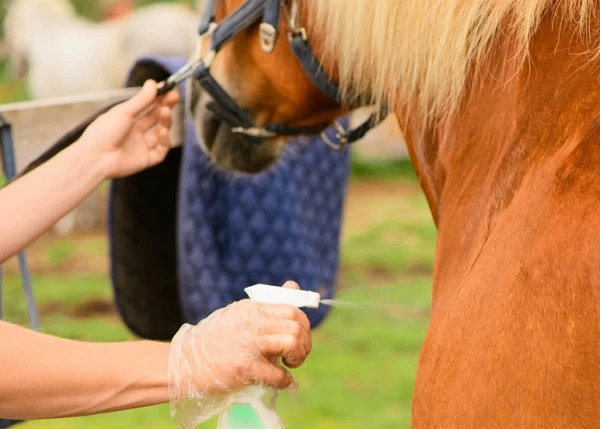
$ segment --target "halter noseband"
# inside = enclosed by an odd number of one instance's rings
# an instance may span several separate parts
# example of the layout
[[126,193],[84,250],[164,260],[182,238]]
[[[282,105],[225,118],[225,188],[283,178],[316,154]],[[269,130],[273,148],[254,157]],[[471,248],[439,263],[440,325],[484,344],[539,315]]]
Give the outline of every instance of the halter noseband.
[[194,59],[167,80],[163,92],[171,88],[178,82],[191,75],[198,81],[205,91],[209,93],[213,99],[207,106],[215,115],[232,126],[232,132],[245,135],[249,139],[258,143],[265,139],[280,136],[321,133],[322,141],[333,150],[341,151],[348,145],[360,139],[372,128],[376,126],[385,115],[374,113],[361,125],[351,130],[346,130],[336,121],[333,128],[323,131],[327,124],[309,127],[290,127],[282,123],[271,123],[261,127],[257,127],[251,114],[240,106],[210,74],[211,63],[224,45],[262,18],[259,30],[261,49],[266,53],[273,52],[279,33],[279,25],[282,6],[290,5],[286,15],[288,25],[288,40],[293,51],[307,74],[318,89],[329,98],[339,103],[341,99],[339,88],[323,71],[311,48],[305,28],[300,24],[298,0],[247,0],[237,9],[218,24],[215,21],[216,0],[207,0],[205,12],[201,19],[199,30],[200,40],[207,36],[211,38],[210,50],[201,58]]

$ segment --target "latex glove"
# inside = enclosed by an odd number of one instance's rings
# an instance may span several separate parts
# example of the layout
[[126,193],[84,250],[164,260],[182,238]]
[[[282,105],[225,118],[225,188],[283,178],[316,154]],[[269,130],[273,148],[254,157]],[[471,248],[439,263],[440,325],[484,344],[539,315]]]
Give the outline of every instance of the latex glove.
[[157,97],[158,84],[149,79],[140,91],[130,99],[116,106],[96,119],[87,129],[82,136],[80,144],[87,144],[97,155],[99,162],[104,162],[107,178],[113,178],[126,176],[157,164],[164,159],[170,148],[169,135],[172,108],[179,102],[179,94],[174,89],[163,96]]
[[[191,427],[217,414],[234,402],[235,398],[232,394],[250,386],[261,385],[283,390],[293,382],[293,378],[285,368],[276,362],[281,357],[285,366],[295,368],[303,363],[311,350],[310,324],[305,314],[299,309],[286,305],[264,304],[244,299],[217,311],[197,325],[184,325],[172,340],[169,365],[170,390],[172,413],[176,419],[179,413],[189,421],[190,414],[197,414],[194,425],[180,424],[184,427]],[[294,287],[296,283],[288,283],[285,287]]]

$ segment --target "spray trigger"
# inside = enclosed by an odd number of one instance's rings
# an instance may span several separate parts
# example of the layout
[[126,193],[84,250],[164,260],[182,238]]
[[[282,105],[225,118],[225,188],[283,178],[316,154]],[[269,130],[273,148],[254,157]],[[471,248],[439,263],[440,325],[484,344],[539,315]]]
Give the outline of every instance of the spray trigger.
[[256,285],[245,288],[245,291],[251,300],[258,301],[263,303],[278,304],[285,304],[292,305],[299,308],[303,307],[312,308],[318,308],[320,303],[320,294],[316,292],[303,290],[289,289],[278,286],[267,285],[263,284],[258,284]]

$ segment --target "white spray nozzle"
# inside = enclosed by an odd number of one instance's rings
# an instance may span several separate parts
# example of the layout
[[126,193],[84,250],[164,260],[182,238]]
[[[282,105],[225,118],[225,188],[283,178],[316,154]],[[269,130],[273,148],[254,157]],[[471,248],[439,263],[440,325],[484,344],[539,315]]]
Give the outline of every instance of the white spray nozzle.
[[261,284],[256,285],[245,288],[245,291],[251,300],[258,301],[263,303],[278,304],[285,304],[292,305],[299,308],[303,307],[314,308],[318,308],[320,303],[320,294],[315,292],[303,290],[290,289],[281,287]]

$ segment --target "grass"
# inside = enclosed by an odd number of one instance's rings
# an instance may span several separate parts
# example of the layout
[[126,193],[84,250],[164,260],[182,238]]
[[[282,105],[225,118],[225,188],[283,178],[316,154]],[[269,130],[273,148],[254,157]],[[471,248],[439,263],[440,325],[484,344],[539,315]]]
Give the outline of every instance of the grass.
[[[419,349],[427,327],[430,296],[430,279],[435,233],[426,205],[413,176],[402,174],[382,180],[363,175],[350,183],[342,244],[342,266],[337,300],[352,304],[335,307],[323,326],[314,332],[314,350],[306,365],[293,372],[301,387],[295,395],[283,394],[278,402],[278,409],[287,429],[370,428],[408,428],[410,423],[410,406]],[[44,331],[63,337],[94,341],[120,341],[134,338],[109,305],[111,292],[105,265],[97,263],[98,259],[105,261],[107,250],[105,236],[101,233],[63,238],[44,237],[33,244],[28,253],[35,272],[34,285]],[[22,429],[129,428],[140,427],[161,429],[176,428],[168,413],[168,405],[90,417],[29,422],[22,425]],[[19,323],[26,323],[26,311],[14,260],[6,268],[4,307],[7,320]],[[211,421],[200,428],[214,428],[216,423]],[[365,216],[365,205],[371,214]]]
[[9,69],[8,60],[0,57],[0,104],[29,100],[29,96],[27,90],[24,79],[15,80],[11,77]]
[[385,159],[374,162],[369,159],[361,158],[353,155],[351,172],[354,178],[363,178],[387,180],[405,179],[412,180],[415,178],[415,173],[411,163],[408,159]]

